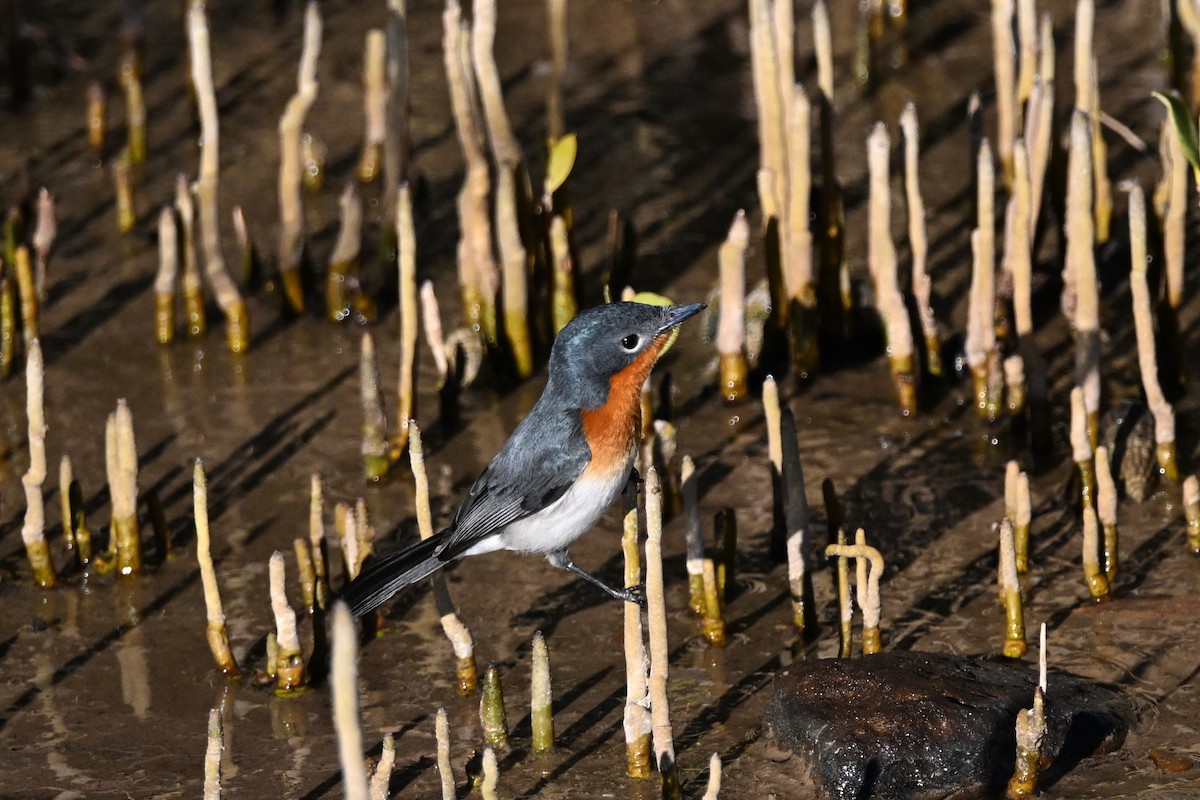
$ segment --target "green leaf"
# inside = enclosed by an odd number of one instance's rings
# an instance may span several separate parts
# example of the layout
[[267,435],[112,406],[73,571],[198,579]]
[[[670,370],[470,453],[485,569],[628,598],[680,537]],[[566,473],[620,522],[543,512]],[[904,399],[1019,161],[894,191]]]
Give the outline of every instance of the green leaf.
[[1175,90],[1168,94],[1153,92],[1153,96],[1165,105],[1170,114],[1173,126],[1184,153],[1192,167],[1195,178],[1200,184],[1200,135],[1185,103]]
[[568,133],[551,144],[547,168],[546,187],[548,192],[553,193],[564,183],[569,176],[574,165],[577,153],[577,136],[573,133]]

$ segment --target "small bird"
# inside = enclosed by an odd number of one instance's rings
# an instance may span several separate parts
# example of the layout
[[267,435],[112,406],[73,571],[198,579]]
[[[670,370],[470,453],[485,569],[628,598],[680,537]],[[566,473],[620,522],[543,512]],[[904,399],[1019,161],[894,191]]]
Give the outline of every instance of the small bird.
[[662,306],[620,301],[581,312],[558,335],[551,351],[547,383],[539,400],[475,482],[450,527],[418,543],[373,561],[342,593],[355,616],[370,612],[406,587],[461,558],[505,549],[545,555],[550,564],[573,572],[619,599],[642,603],[642,591],[612,588],[575,565],[568,554],[569,545],[593,527],[634,474],[633,465],[641,429],[641,390],[656,361],[672,337],[677,326],[706,307],[702,304]]

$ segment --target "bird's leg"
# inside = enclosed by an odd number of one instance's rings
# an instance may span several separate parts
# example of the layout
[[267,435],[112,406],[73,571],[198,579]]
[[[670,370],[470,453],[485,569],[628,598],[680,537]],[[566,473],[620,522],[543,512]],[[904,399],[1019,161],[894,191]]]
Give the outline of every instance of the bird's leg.
[[551,565],[568,570],[608,593],[613,598],[635,603],[642,606],[646,606],[646,599],[643,585],[618,589],[609,586],[599,579],[583,570],[574,563],[566,551],[548,554],[547,559]]
[[632,467],[624,489],[622,493],[631,496],[635,498],[640,491],[644,481],[636,467]]

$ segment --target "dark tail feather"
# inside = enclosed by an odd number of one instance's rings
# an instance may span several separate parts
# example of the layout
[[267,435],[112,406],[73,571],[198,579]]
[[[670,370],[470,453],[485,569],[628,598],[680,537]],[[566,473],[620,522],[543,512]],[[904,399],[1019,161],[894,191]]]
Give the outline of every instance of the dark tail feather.
[[342,597],[356,617],[374,610],[404,588],[424,578],[450,563],[439,559],[435,552],[443,537],[436,535],[401,550],[390,553],[373,561],[343,590]]

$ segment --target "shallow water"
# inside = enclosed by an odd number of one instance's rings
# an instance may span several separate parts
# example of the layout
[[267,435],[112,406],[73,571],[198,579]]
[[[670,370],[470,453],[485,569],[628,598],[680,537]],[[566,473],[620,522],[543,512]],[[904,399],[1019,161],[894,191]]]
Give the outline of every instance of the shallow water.
[[[113,75],[117,9],[48,0],[25,9],[48,53],[30,109],[0,114],[0,196],[13,202],[21,158],[36,153],[35,179],[57,195],[60,233],[42,323],[47,369],[48,520],[57,520],[56,463],[69,452],[95,529],[108,523],[107,491],[102,488],[104,421],[119,396],[130,399],[141,456],[140,490],[159,494],[177,539],[172,557],[135,582],[95,577],[46,592],[33,589],[21,547],[21,475],[27,467],[23,381],[0,385],[0,599],[0,764],[2,797],[174,797],[200,794],[207,709],[223,709],[226,797],[340,797],[341,789],[326,687],[283,700],[247,681],[229,684],[210,665],[191,523],[191,461],[205,459],[218,570],[235,653],[248,669],[262,669],[270,619],[265,562],[276,548],[288,555],[293,603],[299,606],[290,542],[307,531],[308,475],[323,473],[327,503],[365,497],[383,547],[415,537],[411,493],[402,473],[379,487],[362,484],[358,439],[358,330],[281,316],[279,295],[261,290],[250,299],[255,343],[244,359],[225,353],[216,316],[207,339],[159,348],[152,339],[153,221],[178,172],[195,170],[194,123],[183,81],[185,45],[179,13],[149,4],[147,58],[150,159],[140,175],[138,232],[116,236],[109,177],[88,152],[81,124],[86,77]],[[743,4],[726,0],[645,2],[572,2],[566,117],[582,148],[571,182],[588,302],[598,302],[609,208],[627,211],[640,234],[636,285],[681,299],[702,299],[715,278],[715,249],[738,207],[753,208],[756,151]],[[796,413],[818,543],[827,539],[819,482],[834,480],[853,526],[863,526],[885,557],[884,646],[972,654],[998,651],[1004,623],[996,602],[992,523],[1001,516],[1003,467],[1013,443],[974,418],[965,384],[948,387],[912,420],[897,415],[881,357],[819,376],[787,395]],[[1175,489],[1122,509],[1122,569],[1113,603],[1093,608],[1079,573],[1079,528],[1061,498],[1073,466],[1065,459],[1065,403],[1072,351],[1053,296],[1041,293],[1038,340],[1055,381],[1060,451],[1034,475],[1034,552],[1025,617],[1032,642],[1038,622],[1049,622],[1052,664],[1118,687],[1137,702],[1141,714],[1121,752],[1087,761],[1049,790],[1057,798],[1200,797],[1197,589],[1200,561],[1187,555]],[[741,534],[738,593],[728,605],[729,648],[706,649],[687,607],[680,523],[667,526],[672,718],[686,795],[700,795],[711,751],[726,763],[722,797],[808,796],[787,765],[768,761],[755,735],[772,671],[792,658],[785,571],[767,553],[771,493],[761,412],[755,401],[727,408],[713,396],[711,350],[690,329],[659,370],[674,376],[680,449],[698,460],[702,518],[735,506]],[[542,761],[506,760],[500,796],[654,798],[657,785],[623,777],[621,617],[617,603],[536,559],[497,553],[461,564],[448,578],[461,615],[475,634],[478,661],[500,666],[517,747],[528,745],[529,639],[542,629],[552,652],[559,751]],[[940,0],[915,9],[906,34],[892,37],[894,70],[866,97],[851,88],[856,4],[835,4],[840,174],[846,187],[850,260],[856,278],[865,278],[865,135],[877,117],[893,122],[904,102],[916,99],[924,133],[922,171],[940,319],[956,330],[965,315],[971,194],[966,98],[977,87],[989,101],[991,57],[986,11],[962,0]],[[222,126],[222,220],[241,203],[261,252],[274,250],[276,121],[294,85],[301,15],[214,5],[210,22]],[[476,699],[454,695],[451,652],[424,589],[395,604],[385,634],[362,650],[360,699],[368,749],[376,755],[384,732],[398,732],[393,794],[435,795],[433,714],[447,707],[457,773],[480,740]],[[442,77],[440,5],[414,3],[410,15],[420,274],[434,280],[449,326],[457,310],[453,255],[461,164]],[[312,261],[324,264],[336,233],[336,196],[353,171],[361,136],[360,63],[364,30],[383,21],[383,2],[327,3],[319,98],[306,127],[328,147],[329,180],[307,209]],[[474,475],[537,397],[540,377],[507,393],[471,392],[464,403],[465,428],[443,435],[436,425],[432,360],[421,350],[418,415],[426,431],[436,514],[446,520]],[[1152,142],[1162,114],[1148,92],[1165,84],[1161,33],[1154,4],[1106,3],[1097,13],[1103,107]],[[498,56],[513,124],[538,175],[544,130],[545,57],[542,3],[520,1],[501,7]],[[1111,275],[1106,397],[1137,394],[1122,238],[1124,204],[1118,193],[1113,245],[1100,249],[1102,274]],[[613,581],[620,574],[616,513],[575,547],[576,561]],[[1109,136],[1113,179],[1156,176],[1155,161]],[[829,574],[816,575],[823,632],[807,656],[831,657],[837,648]],[[1200,419],[1193,390],[1178,403],[1181,459],[1193,465]],[[387,308],[375,328],[386,387],[394,380],[396,313]],[[1061,75],[1070,75],[1069,4],[1053,3]],[[814,84],[806,5],[798,19],[800,77]],[[1155,749],[1192,762],[1188,772],[1164,773],[1146,756]],[[369,207],[364,262],[374,264],[378,209]],[[1045,236],[1041,269],[1057,272],[1057,236]],[[112,140],[121,140],[120,99],[110,95]],[[1195,302],[1180,321],[1194,343]],[[897,191],[894,231],[903,231]]]

